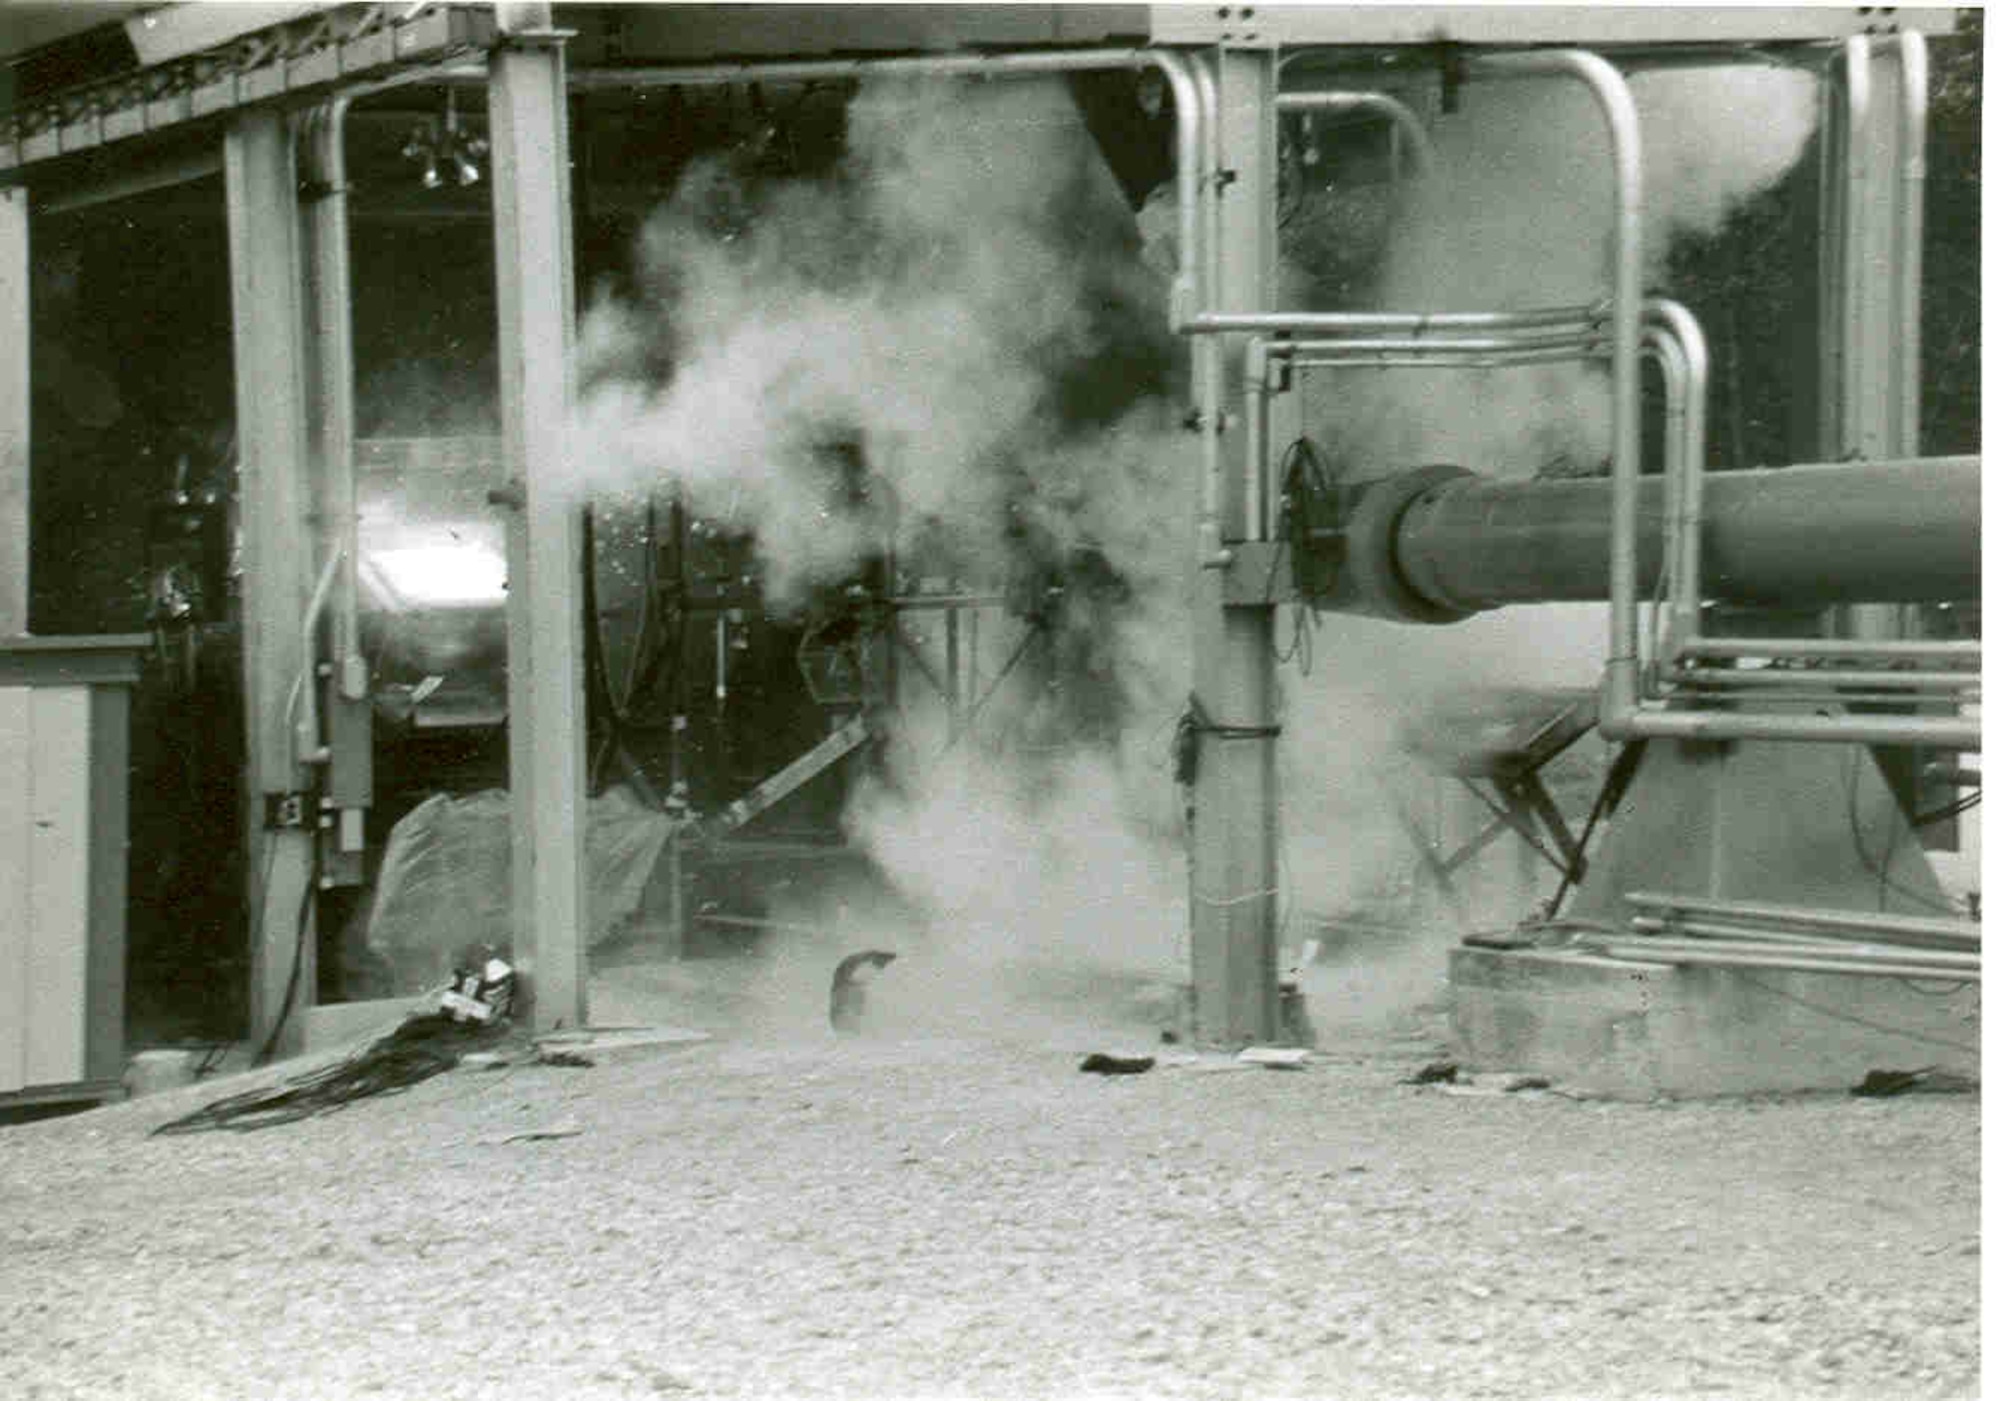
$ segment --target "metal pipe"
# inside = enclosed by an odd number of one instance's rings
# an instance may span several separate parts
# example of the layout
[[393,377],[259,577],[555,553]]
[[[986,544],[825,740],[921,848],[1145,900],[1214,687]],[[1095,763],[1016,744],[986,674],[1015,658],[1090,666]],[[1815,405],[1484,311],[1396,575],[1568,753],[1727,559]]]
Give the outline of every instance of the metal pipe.
[[1871,689],[1890,691],[1959,691],[1980,686],[1980,676],[1965,672],[1871,671],[1819,668],[1804,670],[1785,668],[1691,668],[1677,674],[1676,681],[1686,686],[1722,689],[1767,689],[1794,690],[1834,687],[1844,691]]
[[[1181,151],[1193,158],[1189,167],[1198,197],[1205,201],[1205,234],[1196,232],[1185,258],[1198,269],[1196,303],[1189,317],[1172,326],[1178,332],[1209,308],[1219,294],[1222,279],[1220,177],[1222,144],[1219,117],[1220,103],[1215,75],[1205,60],[1191,54],[1182,60],[1189,80],[1198,133],[1191,134]],[[1221,542],[1224,487],[1221,442],[1225,369],[1220,346],[1199,338],[1192,347],[1191,362],[1197,429],[1201,437],[1202,480],[1197,528],[1197,563],[1202,568],[1225,567],[1232,557]]]
[[1004,606],[1008,601],[1004,594],[948,594],[895,596],[886,601],[894,608],[901,611],[995,607]]
[[1528,329],[1552,327],[1601,327],[1608,318],[1608,303],[1600,302],[1591,305],[1520,311],[1458,312],[1205,312],[1188,320],[1176,329],[1191,335],[1238,333],[1285,333],[1402,332],[1420,336],[1432,330],[1453,331]]
[[[1964,662],[1977,670],[1981,660],[1980,642],[1887,640],[1862,643],[1832,639],[1755,639],[1702,637],[1684,640],[1679,651],[1684,656],[1797,658],[1844,658],[1863,654],[1871,658],[1902,659],[1945,665]],[[1929,461],[1956,470],[1969,461],[1977,472],[1977,459],[1938,458]]]
[[[1245,346],[1243,383],[1245,395],[1246,435],[1246,481],[1253,480],[1261,483],[1256,498],[1270,503],[1265,510],[1275,513],[1282,490],[1266,493],[1260,488],[1268,467],[1266,462],[1270,389],[1268,377],[1270,343],[1259,337],[1253,337]],[[1270,538],[1276,533],[1277,521],[1265,520],[1259,538]]]
[[1772,704],[1803,707],[1852,706],[1885,706],[1893,709],[1912,705],[1920,695],[1934,703],[1948,695],[1957,705],[1977,705],[1980,698],[1976,692],[1962,694],[1931,691],[1823,687],[1780,692],[1774,690],[1745,692],[1688,685],[1684,689],[1671,692],[1670,697],[1697,705],[1723,707],[1738,706],[1753,709]]
[[1680,484],[1671,491],[1675,512],[1669,516],[1675,544],[1668,569],[1671,583],[1667,651],[1671,653],[1678,639],[1700,633],[1701,576],[1701,524],[1703,520],[1707,441],[1707,415],[1711,362],[1706,338],[1697,319],[1682,304],[1665,298],[1648,298],[1644,309],[1648,320],[1677,346],[1686,373],[1681,441],[1678,454],[1668,453],[1666,471]]
[[[1943,969],[1977,969],[1981,963],[1981,952],[1914,948],[1826,938],[1815,940],[1810,936],[1771,937],[1722,924],[1691,921],[1676,923],[1657,936],[1648,933],[1645,943],[1668,949],[1725,949],[1732,952],[1777,954],[1812,959],[1840,958],[1884,959]],[[1634,920],[1634,929],[1665,927],[1662,920]],[[1674,937],[1677,929],[1692,937]]]
[[1636,940],[1627,942],[1607,941],[1595,947],[1604,955],[1618,959],[1679,965],[1762,969],[1814,973],[1915,978],[1961,982],[1981,982],[1981,970],[1977,967],[1943,969],[1921,963],[1867,958],[1858,956],[1817,958],[1780,953],[1742,952],[1691,945],[1654,947],[1658,941]]
[[1539,364],[1576,362],[1581,359],[1599,357],[1582,355],[1570,348],[1503,352],[1467,352],[1451,350],[1425,354],[1383,352],[1345,357],[1295,359],[1292,363],[1298,368],[1344,370],[1402,368],[1464,368],[1487,369]]
[[[1742,939],[1751,938],[1751,931],[1739,926],[1703,925],[1698,928],[1685,922],[1653,916],[1635,916],[1629,921],[1632,931],[1649,935],[1669,935],[1679,932],[1698,937],[1702,930],[1713,929],[1727,931],[1719,937]],[[1796,931],[1760,930],[1755,931],[1754,937],[1765,942],[1785,944],[1789,947],[1830,947],[1833,943],[1850,944],[1852,940],[1838,940],[1830,934]]]
[[1896,262],[1902,278],[1900,301],[1901,330],[1898,347],[1901,359],[1899,452],[1914,454],[1921,451],[1921,292],[1929,70],[1927,42],[1922,32],[1908,28],[1899,35],[1903,96],[1900,250]]
[[[1714,597],[1731,602],[1809,606],[1842,602],[1904,602],[1977,597],[1981,586],[1980,472],[1977,458],[1940,458],[1809,465],[1719,473],[1710,482],[1703,526]],[[1612,483],[1601,477],[1505,481],[1468,475],[1428,485],[1402,512],[1378,546],[1391,570],[1422,598],[1460,613],[1518,603],[1602,600],[1606,595]],[[1663,567],[1659,525],[1664,516],[1662,479],[1650,476],[1639,484],[1633,520],[1646,526],[1636,581],[1650,589]],[[1411,473],[1370,484],[1364,491],[1393,493]]]
[[[1860,440],[1861,404],[1858,357],[1862,306],[1856,292],[1867,273],[1866,252],[1850,218],[1843,220],[1842,251],[1843,278],[1840,297],[1843,329],[1840,344],[1840,439],[1826,448],[1830,454],[1840,456],[1867,449]],[[1860,209],[1866,192],[1867,160],[1867,128],[1872,100],[1871,37],[1856,34],[1845,41],[1846,120],[1843,173],[1846,210]]]
[[1634,930],[1651,936],[1656,935],[1672,941],[1679,935],[1707,941],[1728,942],[1743,948],[1756,945],[1781,946],[1824,957],[1829,950],[1894,951],[1896,956],[1918,962],[1978,963],[1980,946],[1976,941],[1968,948],[1945,948],[1935,945],[1904,942],[1888,938],[1857,940],[1827,932],[1775,931],[1748,928],[1725,922],[1640,916],[1630,921]]
[[[1759,740],[1813,742],[1843,742],[1873,745],[1917,745],[1971,751],[1981,747],[1981,728],[1977,718],[1856,714],[1838,716],[1642,710],[1635,709],[1622,716],[1607,738],[1656,738],[1688,741]],[[1599,733],[1607,732],[1606,712],[1600,707]]]
[[288,699],[287,714],[293,718],[293,759],[298,764],[316,764],[325,762],[329,751],[320,743],[317,699],[315,691],[317,660],[314,634],[345,556],[345,550],[335,549],[322,567],[302,619],[302,660]]
[[1928,939],[1928,947],[1979,948],[1982,933],[1972,921],[1876,911],[1857,911],[1758,901],[1733,901],[1710,897],[1643,891],[1626,892],[1624,901],[1637,907],[1727,918],[1867,935],[1879,941]]
[[345,157],[345,124],[354,96],[343,93],[312,109],[304,118],[318,206],[315,212],[319,343],[320,442],[330,525],[344,558],[334,602],[333,653],[338,693],[349,702],[363,700],[368,692],[368,668],[360,646],[358,509],[355,494],[353,358],[351,324],[352,293],[348,241],[348,178]]
[[1612,304],[1612,456],[1609,552],[1610,635],[1605,677],[1605,710],[1616,718],[1637,709],[1639,693],[1637,632],[1638,518],[1640,480],[1638,355],[1640,338],[1643,174],[1638,116],[1629,88],[1618,70],[1600,56],[1576,49],[1481,56],[1470,61],[1473,71],[1502,74],[1561,74],[1583,80],[1597,100],[1611,141],[1614,170],[1613,220],[1615,229]]
[[716,615],[714,630],[715,670],[714,695],[718,716],[725,709],[728,695],[728,615],[726,610]]
[[1561,349],[1570,351],[1577,358],[1585,358],[1593,350],[1602,355],[1605,343],[1602,334],[1569,332],[1482,336],[1455,335],[1438,337],[1389,335],[1350,339],[1267,342],[1270,353],[1284,355],[1300,354],[1331,355],[1394,352],[1421,354],[1433,350],[1472,353],[1492,353],[1520,349]]
[[[1687,485],[1683,473],[1688,449],[1686,438],[1689,362],[1677,338],[1666,327],[1648,323],[1642,332],[1642,352],[1653,358],[1661,371],[1666,400],[1663,439],[1663,467],[1664,517],[1668,534],[1662,553],[1662,577],[1659,583],[1671,592],[1678,589],[1684,566],[1673,546],[1675,523],[1681,519]],[[1646,690],[1651,691],[1660,653],[1670,653],[1673,630],[1670,622],[1667,645],[1658,646],[1646,669]],[[1655,586],[1652,625],[1644,634],[1657,640],[1659,586]]]
[[1429,133],[1412,109],[1390,94],[1377,91],[1316,90],[1279,93],[1275,103],[1280,111],[1343,111],[1360,110],[1377,112],[1390,117],[1395,132],[1407,137],[1419,177],[1427,176],[1435,169],[1435,157]]

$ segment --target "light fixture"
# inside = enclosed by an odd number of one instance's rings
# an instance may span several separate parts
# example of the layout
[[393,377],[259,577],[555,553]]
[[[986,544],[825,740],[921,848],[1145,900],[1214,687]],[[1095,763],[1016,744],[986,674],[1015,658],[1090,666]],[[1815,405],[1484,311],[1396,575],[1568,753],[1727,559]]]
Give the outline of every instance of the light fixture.
[[434,118],[426,118],[412,131],[401,152],[404,159],[422,163],[421,182],[425,189],[439,189],[444,183],[444,171],[449,168],[458,186],[467,187],[481,180],[480,160],[490,150],[486,138],[459,129],[454,90],[447,88],[447,102],[442,129]]

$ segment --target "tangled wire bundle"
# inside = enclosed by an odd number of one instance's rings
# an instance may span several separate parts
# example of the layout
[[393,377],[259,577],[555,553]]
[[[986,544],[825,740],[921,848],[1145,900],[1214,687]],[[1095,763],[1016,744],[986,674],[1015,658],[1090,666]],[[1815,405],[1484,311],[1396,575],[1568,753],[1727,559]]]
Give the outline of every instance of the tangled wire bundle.
[[154,1129],[153,1134],[174,1134],[216,1129],[246,1131],[284,1124],[338,1109],[356,1100],[379,1094],[398,1092],[455,1067],[466,1053],[493,1046],[507,1038],[512,1028],[504,1018],[490,1023],[458,1022],[443,1011],[410,1016],[391,1033],[332,1066],[267,1087],[220,1099]]

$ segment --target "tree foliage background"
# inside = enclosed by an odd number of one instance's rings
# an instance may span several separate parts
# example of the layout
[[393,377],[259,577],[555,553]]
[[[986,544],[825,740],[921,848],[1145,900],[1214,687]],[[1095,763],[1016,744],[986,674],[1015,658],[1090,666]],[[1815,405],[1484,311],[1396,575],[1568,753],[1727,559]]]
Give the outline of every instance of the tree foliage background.
[[[1714,355],[1710,408],[1710,466],[1728,468],[1781,464],[1814,456],[1816,335],[1809,305],[1817,261],[1818,147],[1816,141],[1785,180],[1738,207],[1712,237],[1682,236],[1667,260],[1670,293],[1689,306],[1709,333]],[[1927,454],[1977,453],[1980,442],[1980,227],[1983,10],[1962,10],[1954,34],[1932,40],[1924,221],[1920,451]]]

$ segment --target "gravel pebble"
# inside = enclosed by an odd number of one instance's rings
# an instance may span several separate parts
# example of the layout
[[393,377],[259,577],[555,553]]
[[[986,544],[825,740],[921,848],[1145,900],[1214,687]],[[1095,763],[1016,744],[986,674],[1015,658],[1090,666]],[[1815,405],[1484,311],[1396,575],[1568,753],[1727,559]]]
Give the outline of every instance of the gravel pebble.
[[1454,1096],[1398,1083],[1439,1049],[1407,1036],[1358,1036],[1283,1076],[1184,1053],[1134,1077],[1077,1074],[1078,1053],[1121,1044],[1111,1029],[971,1037],[929,1032],[845,1039],[753,1032],[596,1068],[463,1071],[337,1113],[257,1133],[148,1137],[151,1127],[248,1082],[211,1083],[0,1132],[0,1395],[49,1398],[932,1397],[1972,1397],[1979,1390],[1979,1098],[1970,1094],[1864,1102],[1834,1095],[1653,1105],[1576,1102],[1559,1094]]

